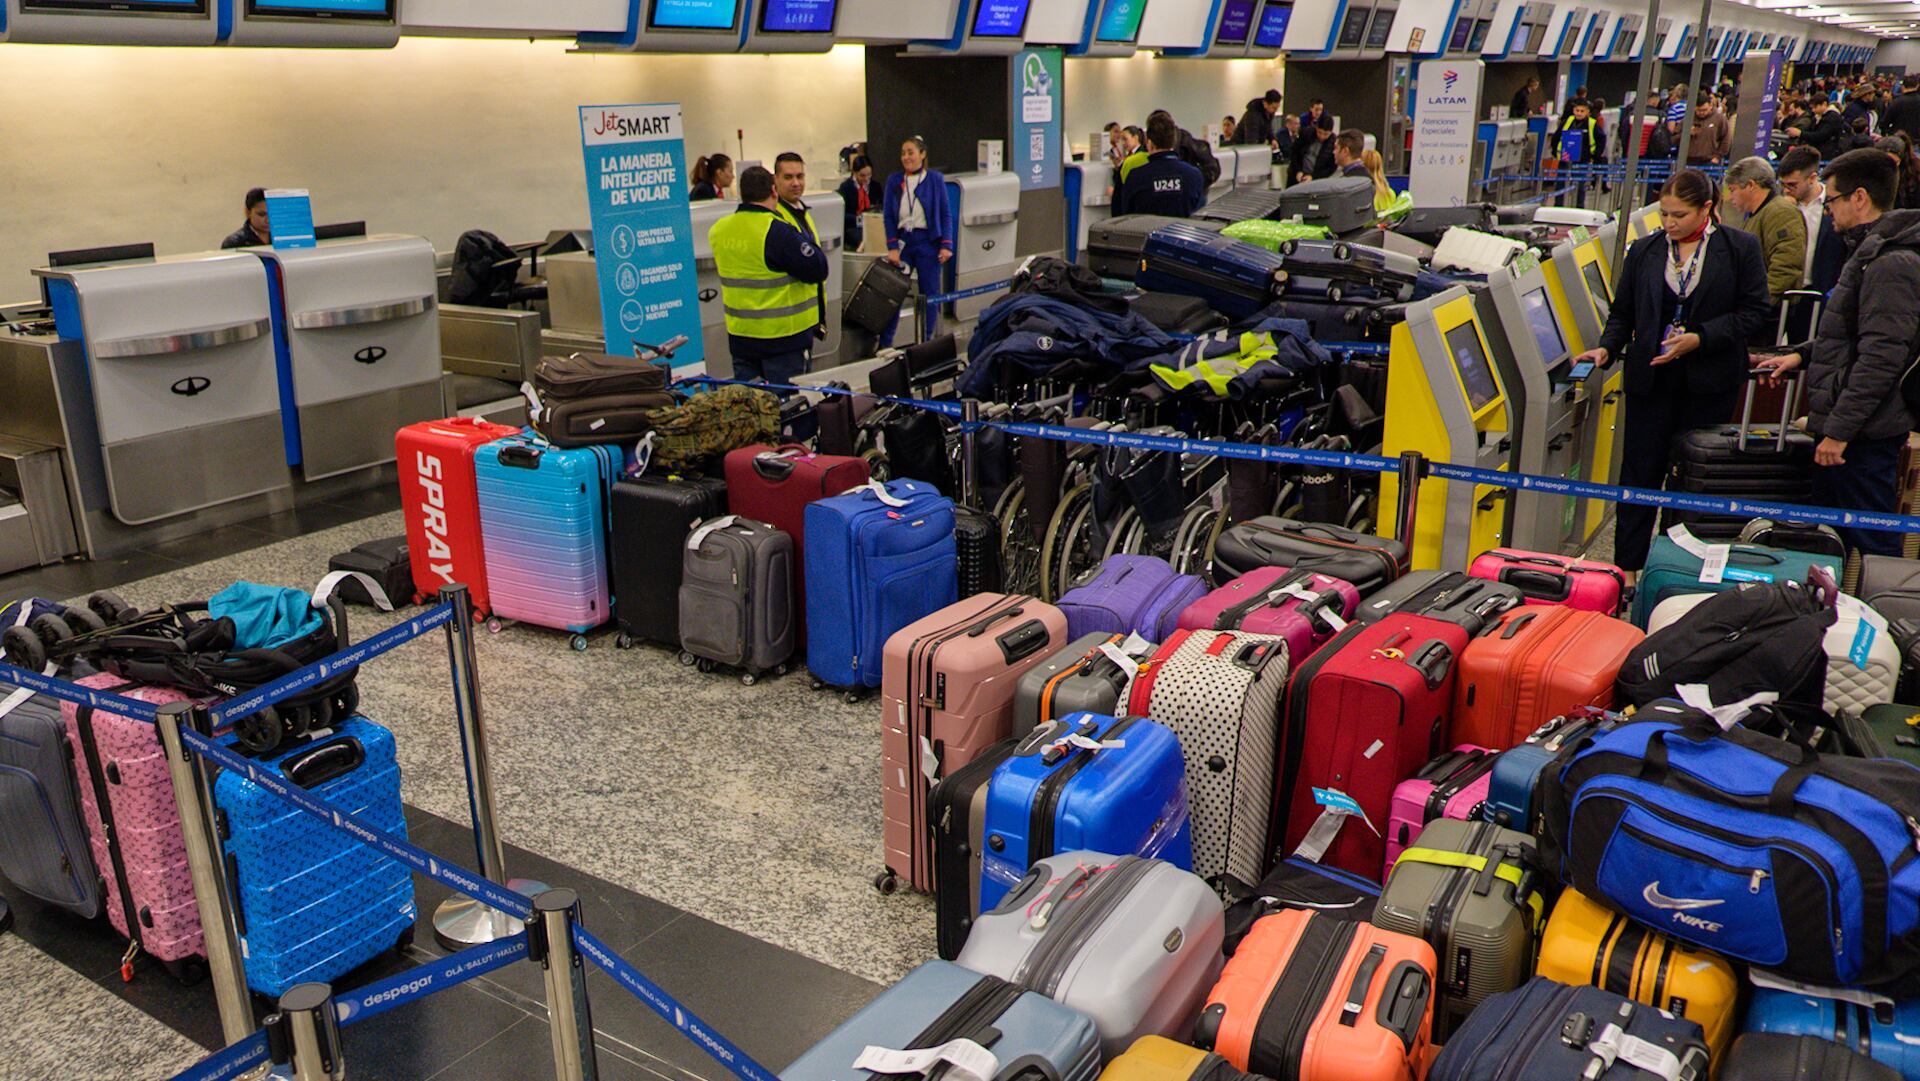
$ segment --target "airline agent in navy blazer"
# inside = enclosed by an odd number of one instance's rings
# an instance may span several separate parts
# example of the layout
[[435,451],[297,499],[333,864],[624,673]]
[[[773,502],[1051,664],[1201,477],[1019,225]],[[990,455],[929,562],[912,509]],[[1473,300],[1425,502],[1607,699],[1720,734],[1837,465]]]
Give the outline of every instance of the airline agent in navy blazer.
[[[1663,231],[1636,242],[1626,255],[1617,296],[1597,347],[1576,359],[1606,365],[1624,357],[1625,425],[1620,484],[1656,490],[1665,486],[1674,438],[1690,430],[1723,424],[1736,408],[1749,371],[1748,340],[1769,318],[1767,272],[1758,238],[1742,230],[1716,227],[1718,192],[1713,182],[1697,169],[1684,169],[1671,176],[1659,192]],[[1633,578],[1644,567],[1652,539],[1656,508],[1622,503],[1617,509],[1615,562]]]
[[[902,171],[892,174],[885,184],[883,214],[889,260],[912,271],[923,297],[943,293],[943,267],[953,257],[955,238],[954,220],[943,174],[927,165],[927,145],[919,136],[909,136],[901,146]],[[928,336],[937,333],[939,309],[929,306]],[[891,346],[897,324],[881,338],[880,346]]]

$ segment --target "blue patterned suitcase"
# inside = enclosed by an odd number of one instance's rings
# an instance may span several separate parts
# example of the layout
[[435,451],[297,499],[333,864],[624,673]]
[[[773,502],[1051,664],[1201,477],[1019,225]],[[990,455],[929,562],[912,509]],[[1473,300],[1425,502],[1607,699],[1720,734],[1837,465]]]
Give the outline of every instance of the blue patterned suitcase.
[[1908,1079],[1920,1078],[1920,998],[1895,1003],[1882,999],[1870,1004],[1766,987],[1757,987],[1750,1001],[1743,1031],[1825,1038],[1894,1068]]
[[992,910],[1035,862],[1060,852],[1089,850],[1155,858],[1191,872],[1192,848],[1185,784],[1185,763],[1178,737],[1167,727],[1142,717],[1114,717],[1082,712],[1037,727],[996,770],[989,782],[983,828],[979,897],[982,912]]
[[887,482],[883,499],[877,482],[852,492],[807,504],[804,514],[808,668],[826,686],[872,689],[881,685],[884,644],[899,629],[958,601],[957,558],[953,504],[930,484],[906,479]]
[[[494,616],[579,633],[600,625],[610,617],[608,546],[611,489],[623,466],[623,451],[611,446],[558,449],[529,432],[481,445],[474,459],[489,594]],[[574,648],[584,648],[585,640],[577,637]]]
[[[229,770],[216,777],[214,792],[225,856],[236,897],[249,987],[271,998],[304,981],[331,982],[387,951],[411,941],[416,917],[412,876],[405,866],[352,839]],[[356,715],[294,749],[258,761],[327,802],[357,814],[375,828],[403,837],[406,833],[394,739],[386,728]]]
[[1143,290],[1198,297],[1231,320],[1246,319],[1280,297],[1284,280],[1284,260],[1279,254],[1253,244],[1228,238],[1186,222],[1175,222],[1151,232],[1144,243],[1136,284]]

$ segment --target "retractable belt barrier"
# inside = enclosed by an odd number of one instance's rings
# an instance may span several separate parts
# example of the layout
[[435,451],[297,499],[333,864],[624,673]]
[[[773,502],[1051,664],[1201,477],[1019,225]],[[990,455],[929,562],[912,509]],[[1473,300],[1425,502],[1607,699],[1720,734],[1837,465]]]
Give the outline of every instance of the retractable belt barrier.
[[575,925],[573,929],[575,948],[631,993],[742,1081],[778,1081],[777,1075],[761,1065],[655,984],[583,927]]
[[928,305],[942,305],[1006,290],[1013,284],[1012,279],[1008,279],[945,294],[927,296],[923,298]]

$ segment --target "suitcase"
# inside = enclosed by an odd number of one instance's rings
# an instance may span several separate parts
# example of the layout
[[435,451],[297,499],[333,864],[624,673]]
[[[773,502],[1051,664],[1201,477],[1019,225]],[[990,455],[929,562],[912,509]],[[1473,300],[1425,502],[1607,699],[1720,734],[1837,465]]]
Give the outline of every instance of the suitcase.
[[[122,965],[122,979],[131,979],[135,949],[155,957],[180,982],[193,983],[205,974],[202,931],[186,855],[184,839],[166,760],[154,724],[62,701],[61,709],[81,798],[80,808],[94,865],[102,876],[109,922],[131,945]],[[104,672],[75,681],[81,686],[100,689],[157,705],[186,700],[186,695],[169,688],[133,685]]]
[[1398,541],[1371,536],[1333,525],[1302,522],[1270,515],[1231,525],[1218,538],[1211,556],[1213,580],[1218,587],[1258,567],[1277,566],[1298,570],[1309,570],[1353,584],[1363,599],[1407,572],[1407,552]]
[[1341,241],[1291,240],[1281,246],[1284,263],[1282,293],[1339,302],[1349,298],[1373,298],[1401,304],[1412,300],[1422,269],[1415,257],[1377,247]]
[[1014,736],[1023,736],[1041,724],[1076,712],[1116,715],[1125,701],[1134,674],[1156,647],[1136,637],[1130,640],[1116,633],[1096,632],[1079,637],[1021,677],[1015,689]]
[[[1858,715],[1873,706],[1893,703],[1902,668],[1902,650],[1893,635],[1875,633],[1861,646],[1863,619],[1856,602],[1844,601],[1837,606],[1836,618],[1821,641],[1828,656],[1822,696],[1824,710],[1833,715],[1844,711]],[[1648,634],[1675,624],[1714,594],[1687,593],[1669,597],[1654,610],[1648,621]],[[1855,664],[1856,650],[1864,664]]]
[[[272,999],[303,982],[331,983],[383,953],[412,943],[416,916],[412,874],[406,866],[324,823],[234,772],[222,770],[214,780],[213,791],[249,988]],[[404,839],[407,832],[393,735],[384,727],[354,715],[291,750],[283,746],[257,763],[331,804],[353,810],[372,827]]]
[[1481,633],[1487,625],[1526,602],[1524,595],[1517,586],[1475,578],[1455,571],[1413,571],[1366,598],[1356,611],[1356,618],[1365,622],[1373,622],[1392,612],[1404,612],[1460,624],[1471,636]]
[[[991,776],[1022,742],[1017,738],[1007,738],[987,747],[968,763],[946,774],[932,789],[928,796],[935,896],[937,956],[947,961],[957,957],[980,909],[981,860],[985,850],[983,829]],[[889,878],[884,874],[879,881],[884,889]]]
[[1248,188],[1236,190],[1213,200],[1194,212],[1193,218],[1216,223],[1223,226],[1245,221],[1278,219],[1283,193],[1277,190]]
[[[1871,1005],[1856,1000],[1858,996],[1823,997],[1810,989],[1803,993],[1758,985],[1749,1002],[1743,1032],[1750,1033],[1819,1037],[1894,1069],[1903,1077],[1920,1077],[1920,998],[1894,1002],[1876,995]],[[1822,1075],[1824,1081],[1834,1075]]]
[[1901,1072],[1835,1043],[1828,1034],[1801,1036],[1754,1032],[1745,1034],[1734,1040],[1730,1051],[1724,1059],[1717,1059],[1719,1081],[1901,1081]]
[[1148,716],[1173,730],[1183,745],[1196,872],[1211,881],[1224,874],[1245,882],[1257,881],[1267,864],[1275,778],[1277,721],[1289,671],[1284,639],[1241,632],[1174,632],[1137,673],[1129,697],[1128,712]]
[[1544,786],[1557,783],[1560,765],[1589,737],[1617,726],[1623,719],[1620,714],[1594,709],[1578,709],[1548,722],[1521,743],[1497,756],[1489,778],[1484,817],[1489,821],[1514,830],[1539,836],[1543,831],[1542,821]]
[[1506,613],[1469,642],[1460,660],[1453,710],[1452,739],[1502,751],[1519,743],[1546,722],[1582,706],[1610,708],[1614,705],[1616,680],[1625,657],[1646,638],[1641,630],[1612,616],[1568,607],[1526,606]]
[[1701,582],[1702,562],[1665,535],[1655,536],[1645,567],[1637,584],[1632,605],[1634,624],[1645,628],[1655,606],[1675,594],[1719,592],[1734,588],[1744,581],[1805,581],[1810,567],[1826,567],[1838,582],[1841,575],[1841,561],[1828,556],[1741,544],[1732,545],[1725,577],[1720,583]]
[[1197,297],[1169,294],[1143,292],[1128,298],[1129,309],[1163,331],[1198,336],[1227,327],[1227,320]]
[[1247,320],[1281,295],[1282,256],[1258,246],[1221,236],[1216,232],[1182,220],[1156,228],[1145,240],[1135,281],[1141,289],[1198,297],[1231,320]]
[[1254,887],[1231,881],[1227,895],[1225,952],[1230,957],[1255,923],[1263,917],[1282,910],[1314,911],[1326,917],[1365,923],[1371,922],[1380,890],[1379,885],[1369,879],[1297,857],[1289,857],[1278,862],[1270,873]]
[[1755,544],[1829,556],[1844,562],[1848,553],[1845,543],[1836,530],[1829,526],[1775,521],[1762,518],[1748,521],[1742,528],[1737,538],[1739,543]]
[[1386,857],[1381,880],[1389,876],[1401,852],[1411,845],[1428,823],[1441,818],[1469,821],[1482,820],[1488,787],[1497,752],[1473,745],[1462,745],[1434,759],[1394,789],[1386,834]]
[[706,666],[718,665],[742,670],[741,681],[749,686],[767,672],[783,674],[796,646],[798,615],[793,603],[794,554],[791,537],[770,525],[728,514],[698,526],[682,546],[683,563],[679,593],[679,638],[685,654]]
[[[1468,639],[1463,627],[1417,615],[1392,614],[1375,623],[1352,625],[1297,669],[1286,706],[1285,745],[1275,803],[1286,816],[1282,851],[1299,854],[1368,877],[1385,864],[1384,834],[1395,786],[1444,749],[1457,660]],[[1348,828],[1341,810],[1357,811],[1366,821]]]
[[1091,1018],[1100,1034],[1103,1057],[1116,1057],[1141,1036],[1186,1036],[1222,969],[1223,914],[1216,895],[1197,876],[1163,861],[1080,850],[1057,854],[1034,865],[997,907],[979,916],[957,961],[963,967],[1026,987]]
[[1617,914],[1570,888],[1557,899],[1541,940],[1537,973],[1562,983],[1591,985],[1700,1023],[1712,1058],[1718,1062],[1732,1040],[1740,980],[1732,966],[1718,955],[1686,945]]
[[[1796,393],[1788,392],[1778,423],[1762,428],[1752,424],[1753,392],[1761,385],[1757,371],[1749,374],[1749,386],[1740,423],[1693,430],[1677,437],[1672,455],[1673,471],[1666,487],[1672,492],[1809,505],[1815,501],[1815,439],[1809,432],[1788,425]],[[1676,524],[1701,523],[1704,527],[1744,528],[1744,519],[1667,508],[1662,515],[1663,528]]]
[[848,393],[826,393],[814,407],[817,427],[816,449],[822,456],[857,457],[861,422],[881,404],[870,394],[851,393],[851,387],[843,381],[833,381],[821,389],[834,388]]
[[1107,557],[1091,578],[1079,583],[1059,599],[1059,606],[1066,615],[1069,632],[1075,639],[1096,632],[1127,634],[1136,633],[1151,641],[1164,641],[1177,627],[1180,614],[1206,593],[1204,581],[1195,576],[1178,574],[1165,560],[1152,556],[1122,554]]
[[1435,1042],[1445,1043],[1466,1017],[1490,996],[1518,988],[1531,975],[1546,905],[1532,837],[1488,823],[1441,819],[1430,822],[1392,868],[1375,909],[1374,925],[1427,940],[1439,961],[1433,1025]]
[[1022,1081],[1038,1073],[1051,1081],[1094,1081],[1100,1069],[1100,1038],[1093,1020],[1044,996],[992,976],[984,976],[947,961],[930,961],[915,968],[780,1072],[780,1081],[872,1081],[876,1078],[895,1078],[897,1069],[863,1069],[855,1066],[870,1049],[903,1050],[940,1048],[954,1040],[967,1040],[989,1047],[999,1068],[988,1081]]
[[[1596,1081],[1708,1081],[1709,1054],[1698,1025],[1594,987],[1564,985],[1538,976],[1518,989],[1490,998],[1459,1028],[1434,1061],[1425,1081],[1503,1081],[1508,1078]],[[1640,1069],[1628,1060],[1645,1055],[1665,1068],[1657,1072]]]
[[1888,631],[1901,653],[1901,672],[1900,681],[1896,689],[1895,700],[1910,702],[1920,700],[1920,620],[1908,619],[1890,620]]
[[611,585],[614,601],[614,616],[621,634],[615,644],[628,645],[639,639],[675,648],[680,648],[680,592],[686,540],[697,523],[727,514],[727,487],[723,480],[696,475],[654,476],[645,474],[617,481],[611,494]]
[[1221,1056],[1157,1036],[1146,1036],[1138,1040],[1124,1053],[1108,1062],[1100,1076],[1100,1081],[1253,1081],[1253,1076],[1236,1070]]
[[1902,704],[1884,704],[1870,707],[1862,713],[1861,720],[1872,732],[1884,757],[1895,758],[1920,767],[1920,708]]
[[574,448],[613,443],[627,444],[639,439],[654,427],[650,411],[672,405],[675,399],[667,387],[667,368],[651,361],[598,354],[574,354],[568,357],[544,357],[538,364],[533,382],[538,404],[529,411],[529,424],[555,447]]
[[1311,572],[1265,567],[1257,568],[1198,599],[1180,614],[1178,626],[1190,630],[1241,630],[1286,638],[1291,663],[1302,662],[1346,625],[1358,603],[1358,592],[1350,583]]
[[[413,596],[411,559],[406,536],[400,536],[365,542],[348,551],[331,557],[328,566],[329,572],[348,572],[364,575],[373,580],[391,607],[405,606]],[[361,581],[350,577],[339,582],[337,594],[346,603],[377,607],[376,600]]]
[[1182,219],[1152,215],[1121,215],[1090,225],[1087,251],[1087,264],[1094,272],[1104,278],[1133,281],[1138,273],[1147,238],[1158,229],[1176,222],[1186,222],[1196,229],[1217,233],[1225,223]]
[[[805,531],[812,549],[805,562],[808,668],[825,685],[848,688],[880,687],[885,643],[899,630],[954,603],[957,599],[957,561],[951,501],[920,482],[900,480],[807,504]],[[1047,645],[1065,641],[1064,633],[1036,646],[1042,657]]]
[[483,616],[491,612],[474,464],[476,451],[484,444],[518,435],[520,430],[475,418],[457,417],[408,425],[396,432],[396,450],[415,601],[435,597],[441,586],[455,582],[465,584],[475,612]]
[[480,513],[488,555],[486,566],[492,610],[496,617],[574,632],[576,649],[586,646],[580,634],[607,621],[610,611],[607,547],[610,490],[623,465],[623,452],[609,445],[560,450],[522,435],[491,442],[476,451],[475,464]]
[[1857,596],[1890,621],[1907,620],[1920,620],[1920,560],[1864,554],[1861,558]]
[[101,911],[101,880],[96,869],[82,817],[76,761],[58,701],[20,689],[0,698],[0,820],[7,824],[0,832],[0,873],[23,893],[91,920]]
[[1283,190],[1278,211],[1273,216],[1277,219],[1297,219],[1305,224],[1322,225],[1337,235],[1365,228],[1377,221],[1378,215],[1373,203],[1374,191],[1372,180],[1366,177],[1334,176],[1294,185]]
[[[755,444],[729,452],[724,459],[728,512],[770,524],[786,533],[793,539],[796,563],[795,592],[796,611],[805,612],[805,510],[808,503],[847,492],[869,482],[869,463],[863,458],[814,454],[797,445],[774,446]],[[803,623],[798,629],[798,644],[804,648],[807,628]]]
[[1192,869],[1192,846],[1181,744],[1169,729],[1143,717],[1075,713],[1034,730],[1004,759],[989,782],[983,827],[986,851],[982,855],[978,892],[980,910],[995,908],[1036,863],[1059,852],[1089,850],[1160,859],[1185,871]]
[[1312,337],[1323,342],[1385,342],[1389,339],[1392,325],[1404,321],[1404,307],[1373,298],[1345,298],[1339,303],[1317,298],[1289,295],[1265,309],[1266,314],[1274,317],[1300,319],[1308,324]]
[[1520,588],[1529,605],[1559,605],[1611,615],[1620,615],[1626,590],[1624,574],[1616,565],[1553,554],[1497,548],[1475,557],[1467,573],[1471,576],[1510,584]]
[[957,503],[954,508],[958,588],[960,598],[964,598],[987,592],[1001,592],[1004,584],[1000,525],[992,514]]
[[1451,228],[1462,227],[1489,232],[1501,224],[1495,206],[1486,202],[1454,207],[1415,207],[1391,229],[1397,235],[1429,245],[1437,245],[1444,234]]
[[904,266],[897,266],[885,258],[875,258],[868,263],[843,304],[842,321],[878,338],[883,336],[894,327],[911,292],[912,284],[910,273]]
[[1423,940],[1362,923],[1330,918],[1308,911],[1284,910],[1260,920],[1242,942],[1212,990],[1195,1031],[1195,1042],[1225,1057],[1234,1067],[1265,1077],[1317,1081],[1413,1081],[1420,1077],[1431,1035],[1435,955]]
[[[907,623],[872,652],[884,654],[882,689],[883,815],[886,877],[901,876],[922,892],[934,890],[928,808],[929,788],[1011,733],[1015,684],[1065,640],[1065,620],[1056,608],[1025,595],[981,594]],[[832,635],[816,637],[809,650],[835,644]],[[841,596],[831,589],[821,596]],[[918,579],[907,584],[918,590]]]

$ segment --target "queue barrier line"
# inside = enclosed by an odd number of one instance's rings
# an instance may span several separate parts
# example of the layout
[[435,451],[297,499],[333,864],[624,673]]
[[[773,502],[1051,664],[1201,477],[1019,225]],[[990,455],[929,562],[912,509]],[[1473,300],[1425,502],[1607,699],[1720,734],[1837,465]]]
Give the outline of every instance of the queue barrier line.
[[942,305],[1009,289],[1013,283],[1013,278],[944,294],[932,295],[923,298],[924,302],[930,305]]
[[231,1081],[265,1064],[269,1054],[265,1030],[259,1030],[244,1039],[213,1054],[173,1076],[170,1081]]
[[643,1002],[721,1065],[743,1081],[779,1081],[778,1076],[760,1064],[669,994],[660,988],[583,927],[575,923],[573,930],[575,948],[621,986]]
[[90,688],[0,661],[0,682],[28,689],[45,696],[81,706],[109,712],[151,724],[157,720],[158,710],[154,704],[112,693]]

